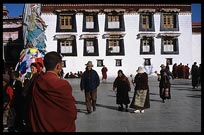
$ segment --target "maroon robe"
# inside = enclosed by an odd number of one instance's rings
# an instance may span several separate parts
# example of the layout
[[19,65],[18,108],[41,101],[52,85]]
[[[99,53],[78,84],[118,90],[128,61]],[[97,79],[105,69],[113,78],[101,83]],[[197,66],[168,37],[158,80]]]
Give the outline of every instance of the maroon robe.
[[102,71],[102,79],[107,79],[107,72],[109,70],[105,67],[103,67],[101,71]]
[[72,95],[72,88],[70,84],[65,80],[60,78],[55,74],[51,72],[47,72],[45,73],[41,73],[37,79],[35,84],[34,85],[33,93],[33,97],[30,108],[30,116],[31,124],[33,132],[76,132],[75,121],[77,117],[77,110],[75,104],[75,100],[73,96]]

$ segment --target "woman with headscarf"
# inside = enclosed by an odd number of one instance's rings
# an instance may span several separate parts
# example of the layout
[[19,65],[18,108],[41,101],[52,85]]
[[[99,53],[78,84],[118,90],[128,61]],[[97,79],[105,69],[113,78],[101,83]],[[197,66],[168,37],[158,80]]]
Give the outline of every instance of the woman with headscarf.
[[128,109],[128,105],[130,102],[128,93],[131,89],[130,84],[128,79],[124,74],[122,70],[118,70],[118,75],[116,79],[114,80],[113,87],[114,92],[116,88],[117,89],[116,100],[116,104],[119,104],[120,106],[118,108],[119,111],[123,111],[123,104],[125,104],[126,110],[125,108],[126,113],[128,111],[127,107]]
[[141,67],[138,67],[137,73],[133,81],[133,83],[135,86],[135,90],[134,95],[132,101],[130,105],[130,109],[131,108],[135,109],[134,113],[144,113],[144,109],[150,108],[149,93],[148,76],[146,72],[145,73],[143,67],[139,66]]

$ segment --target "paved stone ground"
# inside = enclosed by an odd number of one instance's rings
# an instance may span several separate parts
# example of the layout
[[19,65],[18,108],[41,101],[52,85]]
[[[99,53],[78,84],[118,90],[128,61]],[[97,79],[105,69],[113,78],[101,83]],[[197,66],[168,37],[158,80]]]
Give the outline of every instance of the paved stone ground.
[[[121,112],[117,110],[116,98],[114,90],[112,92],[112,86],[114,78],[109,78],[106,82],[102,82],[98,88],[97,107],[96,111],[90,114],[86,114],[86,110],[84,93],[80,91],[79,85],[80,81],[79,79],[69,79],[68,81],[72,84],[73,90],[73,94],[77,102],[77,106],[78,112],[76,123],[77,132],[201,132],[201,87],[192,90],[191,80],[181,79],[176,79],[172,80],[171,95],[172,98],[164,103],[162,103],[159,94],[159,83],[156,77],[149,77],[150,97],[150,108],[145,110],[145,113],[141,113],[139,114],[133,113],[133,110],[129,109],[129,112]],[[130,100],[132,100],[134,87],[133,89],[133,85],[130,93],[129,91]]]
[[[117,110],[116,98],[115,93],[112,89],[112,86],[114,78],[108,78],[107,82],[102,82],[98,88],[97,101],[97,106],[96,111],[90,114],[87,114],[86,110],[84,93],[80,91],[79,82],[80,84],[80,79],[68,79],[73,88],[73,95],[77,103],[76,105],[78,110],[76,125],[77,132],[201,132],[201,88],[192,89],[191,80],[181,79],[176,79],[172,80],[171,95],[172,98],[164,103],[162,103],[159,94],[159,83],[156,77],[149,77],[150,97],[150,108],[146,109],[144,113],[140,114],[133,113],[133,110],[129,109],[129,112],[121,112]],[[134,91],[133,85],[130,93],[129,91],[130,100],[132,100],[133,95]],[[5,129],[4,132],[8,132]]]

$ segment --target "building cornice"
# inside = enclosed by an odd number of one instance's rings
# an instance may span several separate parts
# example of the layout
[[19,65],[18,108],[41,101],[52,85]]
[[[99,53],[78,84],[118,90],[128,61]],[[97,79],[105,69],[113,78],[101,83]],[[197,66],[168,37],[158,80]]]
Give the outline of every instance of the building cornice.
[[189,4],[42,4],[41,9],[42,13],[47,13],[52,12],[56,10],[61,10],[65,9],[70,10],[75,10],[78,12],[80,12],[82,10],[87,10],[85,11],[94,10],[98,10],[101,12],[103,12],[107,10],[122,10],[125,12],[130,12],[137,11],[140,9],[153,9],[157,12],[160,12],[161,9],[179,9],[179,12],[191,12],[191,5]]

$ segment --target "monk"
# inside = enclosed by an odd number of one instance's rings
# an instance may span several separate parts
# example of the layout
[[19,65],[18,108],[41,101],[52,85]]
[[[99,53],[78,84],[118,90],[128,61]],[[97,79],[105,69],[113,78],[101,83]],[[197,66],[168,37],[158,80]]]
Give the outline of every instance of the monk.
[[60,78],[58,75],[62,68],[62,57],[58,53],[53,51],[46,54],[44,58],[44,65],[46,69],[46,73],[40,72],[42,73],[38,75],[38,77],[34,83],[33,90],[33,97],[30,107],[30,120],[33,133],[34,132],[76,132],[75,121],[77,117],[77,110],[75,104],[75,100],[73,96],[72,95],[72,88],[68,81]]

